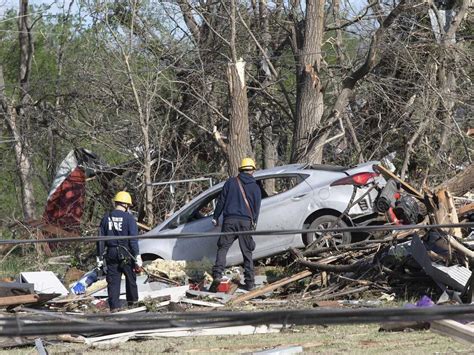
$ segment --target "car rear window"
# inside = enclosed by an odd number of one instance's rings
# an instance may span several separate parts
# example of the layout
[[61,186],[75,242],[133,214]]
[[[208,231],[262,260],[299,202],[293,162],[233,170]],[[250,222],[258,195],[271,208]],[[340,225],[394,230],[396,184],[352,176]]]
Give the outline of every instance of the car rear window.
[[258,179],[258,183],[261,189],[262,194],[262,198],[274,196],[285,192],[290,190],[305,180],[308,175],[302,174],[297,175],[273,177]]

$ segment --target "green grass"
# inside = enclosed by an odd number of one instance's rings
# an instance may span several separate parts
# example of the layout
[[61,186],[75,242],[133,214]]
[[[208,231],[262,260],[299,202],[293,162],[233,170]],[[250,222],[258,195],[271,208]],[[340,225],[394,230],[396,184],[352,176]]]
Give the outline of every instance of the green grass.
[[[49,258],[40,256],[35,251],[31,251],[25,254],[21,255],[21,247],[18,247],[8,255],[0,255],[0,278],[10,277],[16,279],[18,278],[21,272],[36,271],[51,271],[57,274],[59,278],[63,278],[67,267],[63,265],[48,264],[47,262]],[[52,255],[54,256],[62,254],[59,252]]]
[[[105,346],[91,347],[81,344],[73,344],[63,343],[54,345],[45,343],[46,347],[50,354],[105,354],[113,352],[123,354],[189,353],[205,354],[210,353],[249,353],[277,347],[302,346],[305,353],[311,353],[338,354],[342,353],[361,354],[429,354],[474,353],[474,347],[458,343],[450,338],[427,331],[397,332],[378,332],[379,325],[375,324],[368,325],[351,325],[299,327],[283,331],[282,333],[239,336],[212,336],[177,338],[163,338],[141,341],[130,341],[126,343]],[[34,354],[34,347],[26,347],[21,349],[14,349],[7,351],[0,351],[0,353],[17,354]]]

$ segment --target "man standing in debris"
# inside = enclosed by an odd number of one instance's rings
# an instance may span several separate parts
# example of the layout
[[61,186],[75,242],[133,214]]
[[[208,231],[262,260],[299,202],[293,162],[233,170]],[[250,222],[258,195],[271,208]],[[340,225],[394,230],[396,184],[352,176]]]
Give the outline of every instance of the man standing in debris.
[[[261,191],[253,175],[256,168],[254,160],[250,158],[244,158],[241,163],[238,176],[229,178],[226,182],[220,195],[213,217],[212,223],[218,226],[218,218],[223,213],[223,219],[222,232],[239,232],[253,230],[255,229],[260,209],[261,199]],[[235,240],[238,239],[240,248],[244,259],[244,266],[245,288],[249,290],[253,289],[255,284],[254,266],[253,262],[252,253],[255,248],[255,243],[251,235],[231,235],[220,236],[217,243],[218,248],[215,264],[213,268],[213,275],[214,281],[210,291],[215,291],[215,289],[220,282],[223,274],[226,263],[226,256],[229,249]]]
[[[122,273],[125,275],[126,283],[126,298],[129,306],[138,301],[138,291],[136,281],[135,267],[142,268],[142,260],[139,254],[138,242],[136,239],[132,240],[108,240],[104,237],[105,241],[97,242],[97,266],[100,268],[104,266],[104,256],[106,261],[107,271],[106,277],[108,293],[108,302],[111,311],[117,311],[120,307],[120,290]],[[107,212],[101,221],[99,234],[106,237],[121,236],[134,236],[138,235],[138,229],[136,221],[128,211],[132,203],[131,195],[125,191],[120,191],[115,196],[113,200],[116,208],[111,212]]]

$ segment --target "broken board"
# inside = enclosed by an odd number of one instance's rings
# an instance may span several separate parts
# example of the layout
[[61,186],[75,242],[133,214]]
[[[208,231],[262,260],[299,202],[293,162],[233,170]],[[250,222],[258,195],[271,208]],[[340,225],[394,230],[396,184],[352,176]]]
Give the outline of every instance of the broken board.
[[95,337],[85,338],[86,344],[111,344],[122,343],[132,339],[170,337],[188,337],[216,335],[250,335],[257,334],[276,333],[280,332],[284,325],[273,325],[264,325],[256,326],[248,325],[213,328],[167,328],[161,329],[140,331],[121,333]]
[[38,272],[22,272],[20,275],[21,281],[34,284],[34,290],[39,293],[57,293],[64,296],[69,294],[68,290],[64,286],[54,273],[50,271],[42,271]]

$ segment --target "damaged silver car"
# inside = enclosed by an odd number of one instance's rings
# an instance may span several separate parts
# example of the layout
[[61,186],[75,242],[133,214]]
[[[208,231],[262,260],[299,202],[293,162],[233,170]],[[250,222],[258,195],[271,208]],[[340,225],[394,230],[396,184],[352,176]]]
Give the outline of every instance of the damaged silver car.
[[[261,210],[257,225],[257,230],[295,230],[364,225],[376,222],[378,215],[374,207],[380,188],[386,184],[385,179],[374,170],[374,166],[380,162],[373,161],[348,168],[339,166],[294,164],[256,171],[254,175],[262,190],[262,199]],[[211,222],[215,204],[225,182],[221,182],[200,194],[151,231],[147,235],[161,235],[181,233],[205,233],[220,232],[220,226],[214,227]],[[143,260],[150,260],[158,258],[174,260],[201,260],[204,256],[214,261],[217,248],[217,237],[203,236],[199,238],[141,239],[139,245]],[[314,242],[321,245],[344,244],[361,237],[346,232],[332,234],[331,238],[313,233],[282,235],[255,235],[256,248],[252,256],[257,259],[280,253],[292,247],[299,248]],[[227,265],[234,265],[242,262],[242,255],[239,249],[238,243],[234,243],[227,255]],[[337,218],[345,212],[351,202],[356,202],[342,218]]]

